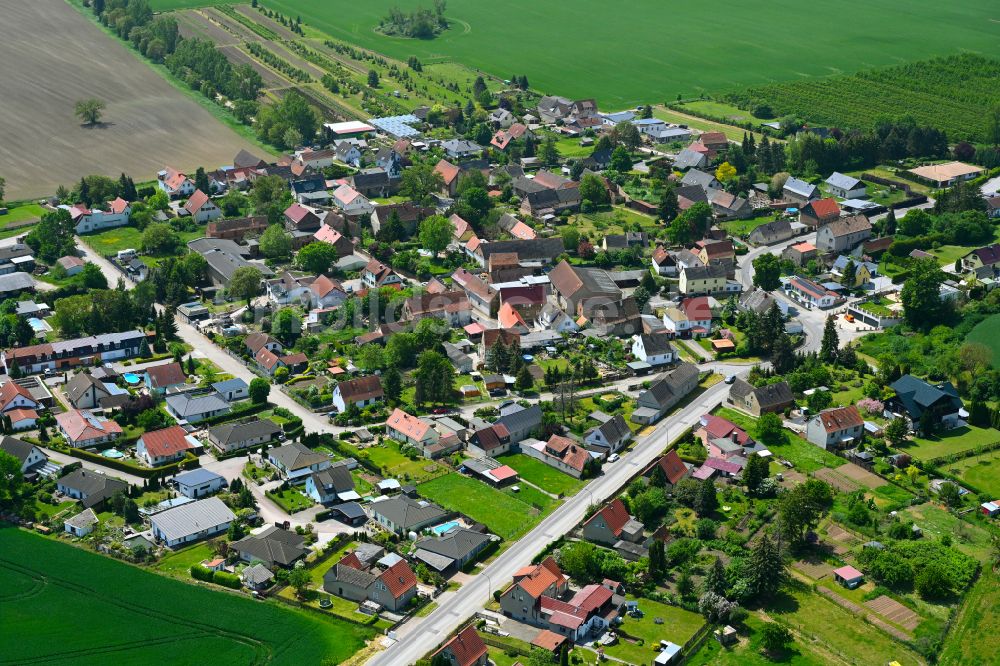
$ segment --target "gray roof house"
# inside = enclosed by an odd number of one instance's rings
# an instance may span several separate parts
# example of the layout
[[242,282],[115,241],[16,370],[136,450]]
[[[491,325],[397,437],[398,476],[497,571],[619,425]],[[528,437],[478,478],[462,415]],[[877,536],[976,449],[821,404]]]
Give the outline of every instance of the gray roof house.
[[831,195],[844,199],[857,199],[866,197],[866,186],[864,182],[856,178],[835,171],[825,182],[829,188]]
[[631,421],[647,425],[656,421],[679,402],[697,386],[699,377],[698,367],[690,363],[682,363],[668,373],[660,380],[639,395],[637,406],[631,417]]
[[679,153],[675,159],[673,165],[676,169],[681,170],[693,168],[701,168],[708,165],[708,158],[706,154],[686,148]]
[[757,417],[766,412],[780,412],[794,405],[795,401],[791,390],[787,382],[782,382],[756,387],[737,377],[731,386],[727,401],[730,405]]
[[232,402],[244,399],[249,398],[248,383],[240,378],[233,378],[231,379],[218,382],[212,384],[212,388],[218,393],[228,402]]
[[35,468],[43,466],[48,460],[46,454],[37,447],[32,444],[10,436],[4,436],[0,441],[0,450],[16,458],[21,464],[21,470],[22,474],[28,474]]
[[783,218],[757,227],[748,236],[748,241],[756,245],[768,245],[788,240],[794,236],[790,221]]
[[320,503],[360,500],[360,496],[355,490],[354,480],[346,465],[339,462],[312,474],[306,480],[305,491],[311,498]]
[[294,442],[268,450],[268,460],[273,465],[291,482],[303,482],[313,473],[331,467],[331,462],[329,456],[313,451],[300,442]]
[[119,491],[127,492],[129,487],[126,482],[97,472],[80,468],[62,477],[57,480],[57,489],[66,496],[80,500],[84,507],[90,508],[98,505]]
[[681,181],[681,185],[686,186],[696,186],[700,187],[704,190],[715,189],[721,189],[721,183],[716,179],[714,175],[704,172],[698,169],[690,169],[684,176]]
[[405,495],[401,495],[390,499],[371,504],[369,509],[373,518],[380,524],[396,534],[404,536],[411,531],[417,532],[447,518],[450,514],[435,504],[422,500],[415,500]]
[[272,525],[255,535],[249,535],[230,544],[230,548],[238,553],[240,558],[247,562],[261,562],[267,567],[272,569],[276,566],[289,567],[307,554],[304,537],[292,531],[282,529]]
[[241,578],[245,586],[249,589],[259,591],[264,589],[269,586],[274,578],[274,574],[263,565],[258,563],[244,569],[241,573]]
[[216,416],[229,413],[231,409],[229,404],[218,393],[213,392],[204,394],[181,393],[167,396],[165,400],[167,411],[179,421],[185,421],[189,423],[195,423]]
[[632,439],[632,432],[622,415],[617,414],[594,429],[586,435],[584,442],[587,448],[607,453],[616,452]]
[[150,519],[153,536],[171,548],[186,543],[209,537],[227,530],[236,516],[221,500],[215,497],[192,502],[152,515]]
[[417,541],[414,559],[424,563],[432,569],[444,574],[453,573],[463,567],[472,560],[489,545],[491,539],[490,535],[463,528],[459,526],[440,537],[429,537]]
[[277,437],[282,429],[269,419],[254,419],[249,421],[224,423],[211,427],[208,432],[208,438],[211,444],[224,453],[257,446],[271,441]]
[[500,417],[495,423],[505,425],[510,436],[510,440],[513,444],[529,437],[541,426],[542,420],[542,409],[537,405],[531,405],[533,406],[508,413]]
[[800,204],[804,204],[811,200],[819,197],[819,190],[815,185],[794,177],[789,177],[783,187],[783,194],[785,198]]

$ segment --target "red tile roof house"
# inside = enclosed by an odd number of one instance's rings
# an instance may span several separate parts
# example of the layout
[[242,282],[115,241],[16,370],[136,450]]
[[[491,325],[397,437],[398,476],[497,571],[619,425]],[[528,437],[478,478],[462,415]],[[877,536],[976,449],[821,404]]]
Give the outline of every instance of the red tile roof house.
[[624,604],[624,597],[617,595],[613,587],[618,587],[611,581],[601,585],[591,584],[581,589],[568,601],[561,601],[557,597],[565,592],[565,578],[552,559],[548,558],[542,564],[524,569],[515,574],[513,584],[501,594],[500,603],[504,615],[550,631],[578,642],[600,634],[617,619]]
[[399,275],[393,272],[391,268],[374,259],[372,259],[363,270],[361,274],[362,281],[367,288],[376,288],[384,286],[389,286],[393,284],[402,284],[403,280]]
[[196,190],[184,205],[184,209],[190,214],[194,221],[199,224],[203,224],[216,219],[222,216],[222,211],[210,200],[209,196],[200,190]]
[[442,193],[452,197],[456,194],[461,168],[443,159],[442,159],[434,166],[434,171],[438,173],[442,176],[444,183]]
[[613,546],[620,541],[626,541],[637,543],[642,540],[644,525],[630,515],[621,499],[615,498],[614,500],[602,508],[584,522],[583,527],[583,533],[585,540],[606,545]]
[[147,368],[145,384],[150,391],[159,394],[164,394],[169,388],[185,384],[187,379],[180,362],[173,362],[162,365]]
[[193,195],[195,189],[193,181],[184,174],[172,168],[168,167],[157,174],[157,186],[163,191],[172,199]]
[[675,449],[671,449],[657,461],[656,465],[663,474],[667,486],[674,486],[689,475],[690,470],[682,460]]
[[723,417],[707,414],[702,416],[699,427],[695,432],[707,449],[710,457],[726,458],[733,454],[741,455],[745,453],[743,448],[752,449],[755,443],[748,433]]
[[342,414],[352,405],[362,408],[382,401],[384,394],[378,375],[370,375],[338,383],[333,391],[332,398],[333,407]]
[[6,413],[10,421],[12,430],[17,431],[31,429],[36,427],[39,416],[35,410],[31,409],[13,409]]
[[448,641],[432,655],[432,663],[436,660],[442,660],[450,666],[485,666],[490,662],[488,648],[477,632],[474,625],[470,624]]
[[128,225],[132,209],[130,203],[119,197],[107,203],[107,210],[88,209],[82,202],[68,208],[77,234],[100,231],[106,229]]
[[505,616],[537,625],[540,620],[539,600],[543,596],[560,597],[568,591],[568,580],[555,561],[550,555],[538,565],[527,566],[514,573],[512,584],[502,592],[500,600],[501,610]]
[[284,212],[284,226],[290,231],[317,232],[321,227],[321,219],[314,211],[298,203],[294,203],[287,208]]
[[573,440],[559,435],[552,435],[548,441],[525,445],[528,442],[522,442],[522,452],[529,456],[537,459],[575,478],[581,478],[587,462],[593,457],[587,449]]
[[184,458],[187,452],[195,448],[195,444],[190,440],[185,429],[180,426],[176,425],[171,427],[144,433],[136,442],[136,456],[146,462],[149,466],[153,467],[169,463]]
[[326,243],[332,245],[336,248],[338,259],[351,254],[354,252],[354,245],[350,238],[330,226],[323,224],[314,236],[317,241]]
[[402,559],[381,572],[378,568],[365,568],[355,554],[351,553],[344,557],[328,570],[323,579],[323,587],[326,592],[357,602],[371,601],[393,612],[405,610],[418,590],[416,578],[407,561]]
[[41,404],[35,400],[27,388],[21,386],[11,379],[0,387],[0,412],[8,412],[18,409],[31,409],[33,410],[41,408]]
[[258,366],[271,377],[279,367],[284,367],[288,369],[290,373],[296,372],[308,365],[308,358],[302,353],[297,353],[279,356],[266,348],[261,348],[255,356],[255,360]]
[[438,432],[432,427],[430,423],[419,418],[411,415],[402,410],[397,408],[392,413],[386,423],[386,435],[402,443],[411,445],[420,448],[437,442],[440,437]]
[[861,439],[864,431],[864,421],[855,405],[850,405],[846,407],[833,408],[824,410],[815,415],[808,421],[806,429],[806,440],[824,449],[841,448],[848,446]]
[[406,299],[404,306],[404,314],[406,318],[415,321],[431,317],[446,320],[451,327],[462,327],[472,322],[472,315],[468,297],[465,292],[456,290],[438,294],[422,294]]
[[60,414],[56,415],[57,426],[60,433],[71,447],[80,448],[88,448],[112,442],[120,437],[123,431],[115,421],[95,416],[90,411],[71,410]]

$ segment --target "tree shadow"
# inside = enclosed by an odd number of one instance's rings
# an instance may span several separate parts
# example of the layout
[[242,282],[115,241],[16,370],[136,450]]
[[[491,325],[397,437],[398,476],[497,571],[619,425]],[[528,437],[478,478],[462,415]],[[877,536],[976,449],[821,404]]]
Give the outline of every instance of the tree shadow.
[[81,128],[89,130],[96,130],[107,129],[115,126],[115,123],[106,121],[101,121],[94,123],[81,123],[80,126]]

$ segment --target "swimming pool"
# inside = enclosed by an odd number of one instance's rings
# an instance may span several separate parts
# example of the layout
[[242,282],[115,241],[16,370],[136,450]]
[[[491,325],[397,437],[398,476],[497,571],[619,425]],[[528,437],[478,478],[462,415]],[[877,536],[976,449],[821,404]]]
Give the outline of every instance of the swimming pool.
[[111,459],[120,459],[124,457],[124,453],[116,449],[112,448],[106,450],[101,453],[102,456]]
[[123,377],[127,383],[131,385],[133,384],[137,384],[141,382],[141,377],[134,373],[124,373]]
[[457,521],[451,521],[432,527],[431,530],[435,535],[440,536],[460,526],[460,523]]

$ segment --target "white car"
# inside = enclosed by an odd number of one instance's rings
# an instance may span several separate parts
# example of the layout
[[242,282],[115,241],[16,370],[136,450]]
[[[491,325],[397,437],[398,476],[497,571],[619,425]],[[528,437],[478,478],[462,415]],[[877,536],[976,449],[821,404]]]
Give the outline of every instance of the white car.
[[610,463],[613,463],[619,460],[620,458],[619,454],[615,453],[613,453],[608,457],[607,461]]

